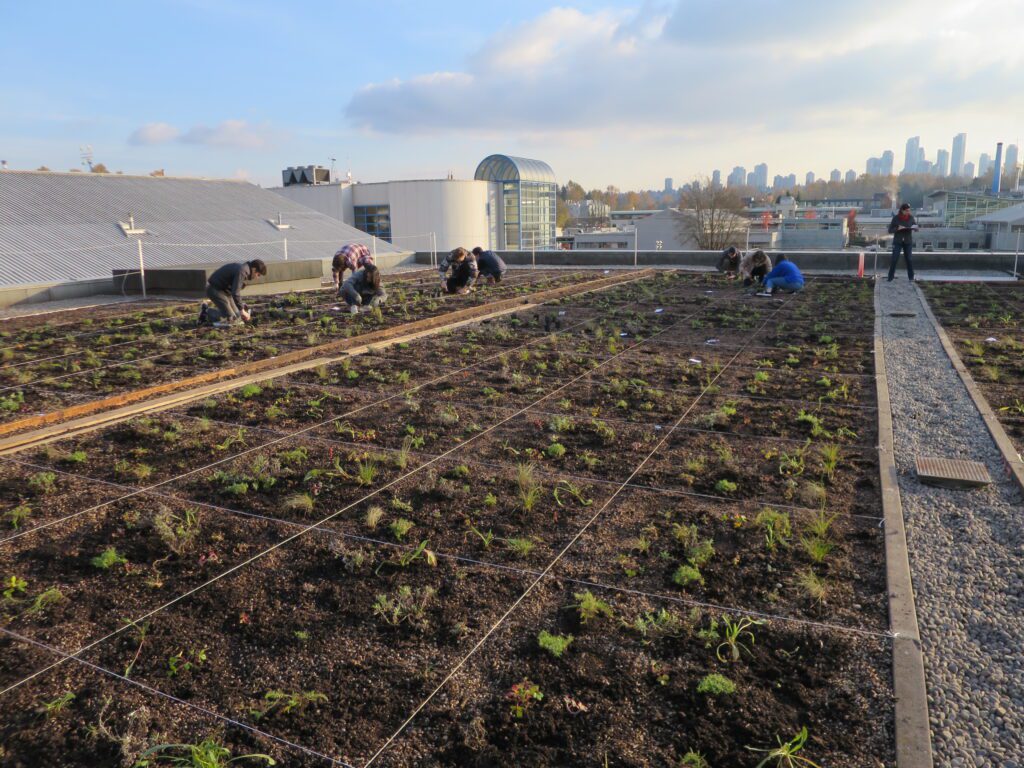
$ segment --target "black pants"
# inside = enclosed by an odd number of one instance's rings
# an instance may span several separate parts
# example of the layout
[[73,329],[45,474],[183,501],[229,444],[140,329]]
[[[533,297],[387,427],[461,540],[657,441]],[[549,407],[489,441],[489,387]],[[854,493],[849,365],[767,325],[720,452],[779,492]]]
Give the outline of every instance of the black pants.
[[766,265],[762,265],[753,268],[750,273],[750,277],[744,279],[744,286],[751,286],[755,281],[762,282],[768,271]]
[[447,293],[452,294],[467,286],[472,276],[471,268],[464,260],[463,263],[453,267],[451,277],[447,278],[446,287]]
[[232,295],[227,291],[221,290],[209,284],[208,283],[206,291],[207,297],[212,301],[219,313],[219,320],[232,321],[240,317],[241,308],[236,305]]
[[898,264],[901,251],[905,258],[908,278],[914,280],[914,271],[912,261],[912,244],[909,239],[902,242],[894,238],[892,254],[888,274],[888,280],[893,280],[895,276],[895,272]]

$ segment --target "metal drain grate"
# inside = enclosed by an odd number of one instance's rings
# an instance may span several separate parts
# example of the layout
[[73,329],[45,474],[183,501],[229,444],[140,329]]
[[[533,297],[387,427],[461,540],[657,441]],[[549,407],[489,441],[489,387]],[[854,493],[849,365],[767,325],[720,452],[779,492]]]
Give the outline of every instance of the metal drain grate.
[[894,318],[912,318],[917,316],[916,313],[908,312],[892,312],[888,315]]
[[918,456],[916,460],[916,470],[918,478],[922,483],[956,489],[975,488],[990,484],[992,480],[987,468],[982,464],[974,461]]

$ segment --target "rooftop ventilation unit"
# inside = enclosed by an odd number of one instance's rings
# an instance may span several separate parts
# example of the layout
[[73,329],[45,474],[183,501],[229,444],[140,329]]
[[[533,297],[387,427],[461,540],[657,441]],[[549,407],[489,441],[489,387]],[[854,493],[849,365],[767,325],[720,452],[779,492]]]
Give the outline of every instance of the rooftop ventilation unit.
[[331,183],[331,170],[317,165],[308,165],[310,166],[290,167],[282,171],[282,176],[283,186],[302,185],[319,185]]

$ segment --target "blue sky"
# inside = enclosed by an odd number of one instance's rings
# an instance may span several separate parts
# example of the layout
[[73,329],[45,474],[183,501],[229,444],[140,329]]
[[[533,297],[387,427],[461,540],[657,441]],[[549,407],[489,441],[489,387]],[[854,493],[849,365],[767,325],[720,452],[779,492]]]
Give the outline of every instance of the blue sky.
[[273,185],[286,165],[336,162],[362,180],[472,175],[477,161],[494,151],[547,159],[561,180],[573,177],[588,186],[660,187],[664,176],[686,179],[766,160],[770,175],[862,167],[865,157],[893,148],[900,166],[905,138],[919,133],[930,158],[960,130],[969,133],[968,158],[1024,133],[1024,59],[1016,36],[1024,25],[1024,5],[1016,0],[789,1],[745,0],[678,0],[629,3],[565,2],[275,2],[248,0],[152,0],[142,3],[10,3],[4,10],[4,43],[0,50],[0,156],[14,168],[68,169],[79,164],[78,145],[91,144],[97,161],[132,174],[164,167],[169,174],[241,177]]

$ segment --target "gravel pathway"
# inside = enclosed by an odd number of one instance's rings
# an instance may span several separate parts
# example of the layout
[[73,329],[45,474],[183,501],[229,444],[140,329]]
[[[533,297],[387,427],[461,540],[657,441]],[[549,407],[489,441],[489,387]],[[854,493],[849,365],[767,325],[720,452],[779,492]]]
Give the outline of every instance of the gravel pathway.
[[[1006,477],[999,451],[939,341],[911,284],[903,276],[893,283],[881,282],[882,328],[894,426],[896,458],[920,631],[924,650],[935,766],[1024,768],[1024,515],[1024,501],[1015,484]],[[918,453],[983,461],[996,483],[982,490],[956,491],[923,486],[916,481],[913,460]],[[913,318],[890,318],[891,312],[916,312]]]

